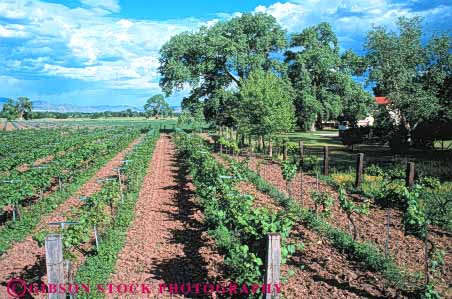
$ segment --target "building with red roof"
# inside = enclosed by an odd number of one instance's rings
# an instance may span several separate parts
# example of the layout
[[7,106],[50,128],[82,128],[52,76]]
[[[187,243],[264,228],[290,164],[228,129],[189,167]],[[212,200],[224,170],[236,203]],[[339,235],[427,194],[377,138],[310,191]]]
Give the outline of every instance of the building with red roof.
[[378,105],[386,105],[390,103],[390,99],[387,97],[383,97],[379,96],[381,97],[375,97],[375,100]]

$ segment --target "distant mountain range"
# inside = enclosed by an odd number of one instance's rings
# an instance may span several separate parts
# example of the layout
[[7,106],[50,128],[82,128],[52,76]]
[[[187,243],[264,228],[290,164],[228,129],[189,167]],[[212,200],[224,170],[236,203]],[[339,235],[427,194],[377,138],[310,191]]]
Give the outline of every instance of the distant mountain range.
[[54,104],[44,101],[33,101],[33,111],[40,112],[46,111],[53,112],[84,112],[89,113],[109,111],[116,112],[123,111],[129,109],[133,111],[143,111],[143,108],[141,107],[129,105],[107,105],[85,106],[81,106],[70,104]]
[[[81,106],[70,104],[54,104],[44,101],[33,101],[33,111],[38,112],[43,112],[47,111],[52,112],[82,112],[89,113],[109,111],[116,112],[123,111],[129,109],[133,111],[143,111],[142,107],[130,105],[105,105],[85,106]],[[0,110],[2,109],[3,105],[8,99],[6,98],[0,97]],[[172,106],[171,108],[176,112],[180,111],[180,106]]]

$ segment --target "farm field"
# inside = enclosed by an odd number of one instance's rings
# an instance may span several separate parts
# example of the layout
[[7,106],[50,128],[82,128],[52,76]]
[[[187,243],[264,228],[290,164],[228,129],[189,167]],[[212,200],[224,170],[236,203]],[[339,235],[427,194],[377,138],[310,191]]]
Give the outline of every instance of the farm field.
[[112,117],[110,118],[91,119],[87,118],[63,119],[45,119],[14,121],[0,120],[0,128],[4,131],[8,131],[24,129],[56,128],[67,127],[91,127],[114,126],[148,126],[150,125],[159,128],[165,126],[170,127],[174,129],[176,122],[176,118],[162,119],[153,119],[151,122],[149,119],[142,117],[143,118],[138,117],[130,118],[125,117],[117,118]]
[[[96,292],[97,285],[145,284],[145,297],[162,296],[177,298],[204,296],[229,296],[227,283],[249,286],[249,294],[237,292],[242,297],[259,297],[260,292],[252,286],[262,284],[265,273],[266,237],[269,232],[280,232],[282,256],[280,292],[286,298],[327,298],[332,294],[337,298],[412,298],[422,284],[424,264],[424,244],[422,238],[404,235],[403,212],[394,207],[391,216],[391,233],[385,256],[386,209],[371,197],[367,214],[357,214],[352,217],[359,233],[355,239],[347,214],[336,201],[339,196],[334,173],[328,178],[323,176],[316,182],[316,173],[308,170],[297,173],[289,189],[277,158],[271,163],[261,154],[224,155],[214,145],[215,135],[185,133],[182,129],[161,131],[153,128],[158,125],[106,126],[101,122],[87,127],[65,126],[49,129],[19,130],[1,133],[3,150],[16,159],[2,159],[2,222],[0,228],[0,279],[5,283],[18,276],[29,285],[49,283],[45,244],[48,237],[59,233],[62,237],[65,282],[87,286],[88,290],[77,291],[76,298],[127,298],[133,294],[122,288]],[[429,239],[443,254],[439,272],[434,273],[437,290],[446,296],[451,296],[452,263],[451,254],[452,235],[445,228],[431,227]],[[47,298],[46,294],[26,290],[27,296],[34,298]],[[10,291],[7,283],[0,285],[0,296],[8,296]],[[315,192],[327,195],[331,203],[317,201]],[[216,290],[202,289],[210,283],[221,286]],[[358,206],[367,202],[350,197]],[[33,144],[32,151],[22,145]]]
[[0,299],[130,299],[134,298],[271,299],[452,299],[452,22],[452,1],[404,0],[262,0],[258,1],[0,0]]

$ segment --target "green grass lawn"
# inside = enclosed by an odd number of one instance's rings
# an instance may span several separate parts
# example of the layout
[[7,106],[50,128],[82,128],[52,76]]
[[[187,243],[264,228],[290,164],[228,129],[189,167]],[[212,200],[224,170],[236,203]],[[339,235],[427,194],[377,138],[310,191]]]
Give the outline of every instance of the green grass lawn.
[[[330,167],[341,170],[355,169],[357,153],[365,153],[365,165],[376,164],[381,166],[394,167],[392,166],[405,167],[407,162],[415,162],[418,174],[423,175],[429,175],[439,177],[444,180],[452,180],[452,152],[448,150],[441,151],[441,142],[436,142],[434,150],[424,150],[412,149],[408,152],[404,154],[394,154],[391,150],[389,146],[380,144],[363,144],[355,145],[353,150],[349,147],[343,145],[338,135],[338,130],[321,130],[314,132],[296,132],[285,135],[294,146],[298,146],[298,141],[303,140],[305,147],[305,155],[316,155],[321,161],[323,158],[324,146],[328,146],[330,154]],[[444,141],[444,149],[452,145],[452,141]]]

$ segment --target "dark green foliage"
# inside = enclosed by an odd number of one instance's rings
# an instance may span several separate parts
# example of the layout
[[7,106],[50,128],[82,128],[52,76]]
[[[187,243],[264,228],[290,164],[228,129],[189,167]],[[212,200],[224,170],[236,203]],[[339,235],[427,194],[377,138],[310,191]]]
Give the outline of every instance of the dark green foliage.
[[[384,277],[394,285],[398,287],[403,287],[406,279],[406,275],[403,270],[399,269],[392,259],[384,256],[375,244],[354,241],[351,235],[339,229],[332,226],[320,217],[317,216],[309,210],[301,208],[294,200],[286,196],[281,192],[251,170],[247,168],[248,180],[257,186],[257,189],[270,195],[281,206],[290,211],[289,213],[296,215],[298,221],[302,221],[306,223],[308,227],[330,240],[332,245],[338,249],[344,252],[351,258],[361,262],[371,270],[382,273]],[[236,163],[233,159],[227,159],[231,163]]]
[[[106,295],[103,293],[95,293],[96,285],[108,283],[111,275],[115,268],[117,257],[125,243],[128,228],[134,218],[135,204],[138,198],[139,191],[143,180],[148,170],[148,163],[151,158],[158,135],[155,131],[151,131],[139,147],[127,155],[126,159],[131,161],[125,170],[125,174],[128,178],[127,189],[125,190],[124,203],[117,204],[113,221],[104,230],[101,235],[101,241],[97,254],[87,257],[84,264],[78,270],[75,279],[75,283],[85,283],[89,282],[92,291],[88,294],[81,292],[78,295],[79,298],[102,298]],[[109,184],[102,189],[96,196],[101,200],[105,195],[117,192],[117,185],[113,184]]]
[[276,213],[264,208],[257,208],[253,206],[254,199],[251,195],[241,194],[234,185],[243,179],[243,164],[239,164],[228,171],[222,166],[210,155],[201,138],[193,135],[178,133],[177,138],[177,143],[179,154],[188,168],[193,179],[211,236],[215,239],[218,248],[225,257],[225,262],[231,279],[240,283],[252,283],[261,279],[263,272],[263,262],[265,255],[265,246],[267,235],[273,232],[281,233],[282,243],[282,257],[284,262],[286,256],[294,252],[295,247],[286,242],[293,224],[293,218],[290,213],[280,212]]

